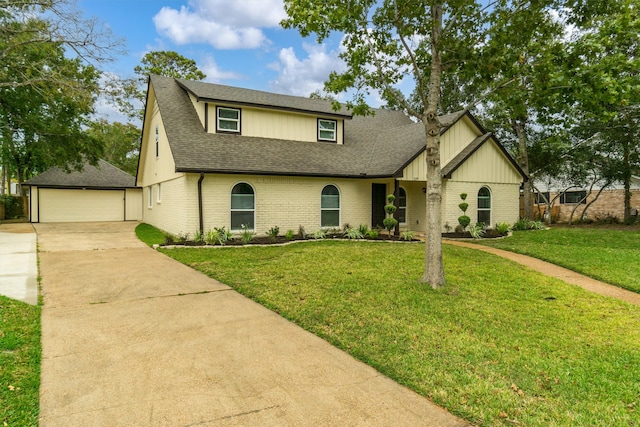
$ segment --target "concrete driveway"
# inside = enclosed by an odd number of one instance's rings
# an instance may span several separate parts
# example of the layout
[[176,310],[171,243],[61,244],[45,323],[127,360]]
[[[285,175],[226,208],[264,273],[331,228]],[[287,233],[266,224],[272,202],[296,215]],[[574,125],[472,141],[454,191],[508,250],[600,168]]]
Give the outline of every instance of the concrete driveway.
[[240,425],[351,426],[462,426],[466,423],[316,337],[223,285],[145,246],[136,239],[134,229],[137,223],[37,224],[44,303],[42,317],[42,339],[41,426],[236,426]]

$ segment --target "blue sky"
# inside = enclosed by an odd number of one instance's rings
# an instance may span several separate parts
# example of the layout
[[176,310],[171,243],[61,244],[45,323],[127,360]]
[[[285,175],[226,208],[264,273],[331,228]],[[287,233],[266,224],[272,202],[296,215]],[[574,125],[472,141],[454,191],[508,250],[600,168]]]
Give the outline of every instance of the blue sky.
[[[331,71],[342,67],[342,61],[337,57],[340,46],[340,35],[336,35],[322,45],[318,45],[313,37],[304,39],[294,30],[284,30],[278,24],[285,16],[282,0],[167,0],[77,0],[77,5],[87,18],[96,18],[110,29],[114,35],[126,39],[127,54],[117,57],[116,61],[102,67],[104,71],[110,72],[124,78],[134,76],[133,69],[138,64],[145,53],[156,50],[172,50],[194,60],[207,76],[205,81],[292,95],[307,96],[312,92],[321,88]],[[108,110],[108,106],[103,105],[98,109],[101,115],[117,120]]]

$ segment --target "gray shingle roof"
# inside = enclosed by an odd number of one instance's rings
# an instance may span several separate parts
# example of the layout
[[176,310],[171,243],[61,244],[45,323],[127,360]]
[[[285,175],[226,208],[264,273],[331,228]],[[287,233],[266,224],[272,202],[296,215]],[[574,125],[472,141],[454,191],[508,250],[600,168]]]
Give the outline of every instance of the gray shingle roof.
[[[241,105],[265,106],[296,111],[313,112],[320,114],[336,114],[328,101],[289,96],[157,76],[150,76],[150,83],[153,87],[176,166],[176,172],[235,173],[311,176],[374,177],[391,177],[401,172],[405,166],[425,149],[424,125],[414,122],[400,111],[375,110],[375,116],[350,116],[344,109],[340,114],[347,119],[344,123],[344,144],[273,139],[232,134],[206,133],[189,98],[188,91],[203,101],[224,101]],[[467,113],[459,112],[440,117],[444,131]]]
[[23,185],[32,186],[62,188],[82,188],[105,189],[136,188],[135,177],[134,177],[103,160],[99,160],[97,166],[93,166],[88,163],[86,163],[81,171],[72,171],[68,173],[63,169],[54,167],[26,181]]
[[324,115],[343,117],[349,118],[352,116],[345,107],[339,111],[334,111],[330,101],[324,100],[285,95],[221,85],[199,82],[190,80],[176,79],[177,83],[202,101],[214,101],[254,106],[313,113],[320,113]]

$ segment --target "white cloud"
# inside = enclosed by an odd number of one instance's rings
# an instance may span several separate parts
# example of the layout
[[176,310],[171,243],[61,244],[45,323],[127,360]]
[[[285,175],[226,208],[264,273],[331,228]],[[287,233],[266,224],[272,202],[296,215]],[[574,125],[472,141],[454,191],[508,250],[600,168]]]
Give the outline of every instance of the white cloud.
[[183,6],[178,10],[168,7],[164,7],[154,16],[153,20],[157,31],[178,44],[197,43],[207,43],[218,49],[254,49],[269,43],[261,28],[277,27],[281,19],[285,17],[282,0],[190,0],[187,6]]
[[206,82],[213,83],[219,83],[225,80],[237,80],[242,78],[242,75],[231,71],[225,71],[220,68],[217,64],[212,56],[206,56],[203,63],[199,68],[207,75]]
[[278,57],[278,61],[268,67],[280,72],[276,79],[269,82],[271,90],[280,93],[301,96],[307,96],[317,90],[321,90],[332,71],[342,72],[345,68],[345,64],[338,56],[338,52],[335,51],[327,52],[325,45],[319,45],[303,44],[303,48],[307,54],[306,58],[298,59],[292,47],[281,49]]

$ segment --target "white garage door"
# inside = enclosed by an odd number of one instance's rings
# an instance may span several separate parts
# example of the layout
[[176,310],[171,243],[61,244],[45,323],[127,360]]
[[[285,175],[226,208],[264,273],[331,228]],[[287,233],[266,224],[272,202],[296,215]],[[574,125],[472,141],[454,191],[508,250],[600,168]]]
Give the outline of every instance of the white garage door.
[[39,222],[81,222],[104,221],[124,221],[124,190],[92,190],[70,189],[49,189],[39,188]]

